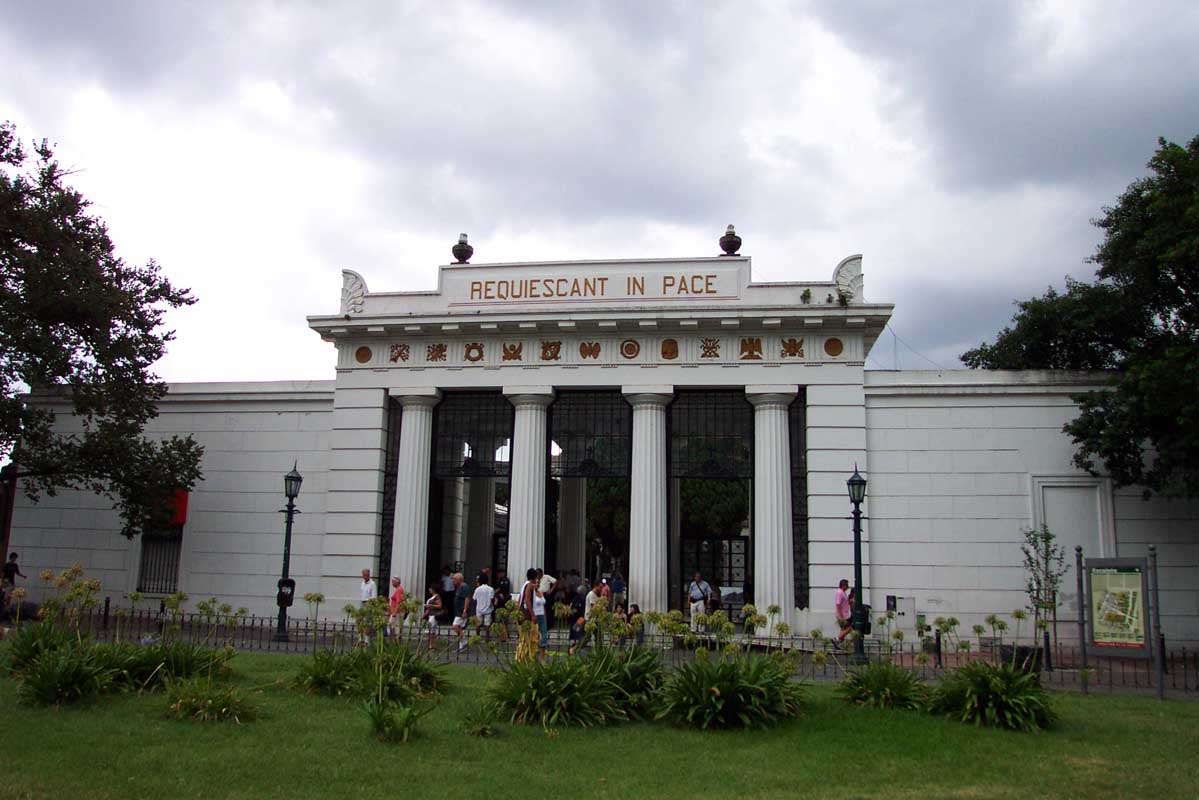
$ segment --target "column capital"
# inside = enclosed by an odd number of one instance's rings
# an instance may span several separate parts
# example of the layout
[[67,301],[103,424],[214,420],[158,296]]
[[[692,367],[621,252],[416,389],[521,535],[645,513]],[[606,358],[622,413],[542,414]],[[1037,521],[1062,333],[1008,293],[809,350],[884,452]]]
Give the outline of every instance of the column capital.
[[635,408],[640,407],[652,407],[656,406],[665,407],[674,399],[674,385],[632,385],[630,386],[622,386],[622,393],[627,402]]
[[503,386],[502,392],[514,407],[546,407],[554,401],[555,394],[552,386]]
[[394,387],[388,390],[389,396],[397,399],[404,408],[434,407],[442,396],[440,390],[430,387]]
[[754,407],[788,406],[794,401],[798,393],[798,385],[746,385],[745,390],[747,399]]

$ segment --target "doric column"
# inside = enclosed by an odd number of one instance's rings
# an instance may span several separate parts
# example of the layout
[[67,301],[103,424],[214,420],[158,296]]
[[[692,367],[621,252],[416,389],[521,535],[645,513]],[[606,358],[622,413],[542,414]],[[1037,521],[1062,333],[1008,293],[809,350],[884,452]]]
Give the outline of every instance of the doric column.
[[753,509],[754,565],[754,599],[759,613],[766,614],[769,606],[778,605],[783,613],[780,620],[791,624],[795,611],[792,534],[792,515],[788,407],[797,395],[797,386],[746,386],[747,398],[754,407],[754,505]]
[[508,530],[508,572],[514,585],[518,586],[528,568],[543,566],[545,554],[545,496],[547,472],[547,408],[553,399],[552,387],[505,387],[504,392],[515,409],[511,466]]
[[571,569],[583,570],[586,551],[586,505],[587,483],[586,478],[574,478],[568,477],[561,480],[559,519],[558,569],[562,574]]
[[673,397],[673,386],[654,386],[650,387],[623,387],[624,396],[633,407],[629,561],[628,566],[629,602],[638,604],[643,612],[668,610],[667,448],[666,433],[666,410]]
[[391,575],[400,575],[407,592],[415,592],[422,597],[426,575],[429,487],[431,463],[431,438],[434,407],[440,395],[435,389],[431,393],[418,395],[406,394],[399,397],[402,408],[391,568]]

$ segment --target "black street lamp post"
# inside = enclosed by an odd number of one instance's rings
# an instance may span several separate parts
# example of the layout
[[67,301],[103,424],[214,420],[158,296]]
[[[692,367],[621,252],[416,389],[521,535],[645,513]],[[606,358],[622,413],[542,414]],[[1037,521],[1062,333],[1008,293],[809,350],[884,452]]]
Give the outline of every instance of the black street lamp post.
[[854,664],[863,664],[867,662],[864,650],[864,637],[867,624],[862,589],[861,522],[861,513],[860,506],[865,497],[867,481],[860,475],[855,464],[855,472],[847,482],[850,500],[853,506],[854,562],[854,590],[853,627],[855,631],[854,651],[850,661]]
[[295,581],[289,578],[291,537],[294,515],[302,512],[295,508],[295,500],[299,493],[303,478],[297,469],[298,463],[284,477],[284,484],[287,507],[279,511],[286,514],[282,576],[278,584],[277,600],[279,608],[277,628],[273,641],[282,642],[289,641],[287,630],[287,610],[294,598]]

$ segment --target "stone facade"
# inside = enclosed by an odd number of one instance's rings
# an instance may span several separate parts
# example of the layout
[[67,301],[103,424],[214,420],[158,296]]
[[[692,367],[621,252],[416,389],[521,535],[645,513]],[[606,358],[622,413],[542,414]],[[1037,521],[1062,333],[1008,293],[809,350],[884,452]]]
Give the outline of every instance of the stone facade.
[[[845,259],[827,282],[755,284],[746,257],[441,267],[437,292],[371,293],[362,276],[346,271],[339,314],[309,317],[310,327],[335,346],[337,368],[330,382],[174,385],[149,433],[192,432],[205,448],[204,479],[191,495],[178,566],[178,588],[195,598],[212,595],[269,615],[282,552],[282,475],[297,461],[304,478],[291,553],[298,594],[321,590],[332,610],[356,598],[359,571],[365,567],[401,575],[410,591],[418,590],[440,562],[460,561],[473,571],[493,558],[489,530],[496,520],[497,484],[508,483],[504,537],[509,571],[521,574],[527,566],[580,564],[586,557],[585,479],[558,478],[557,536],[548,533],[547,489],[554,451],[547,438],[555,398],[570,390],[617,391],[631,409],[627,567],[630,600],[647,610],[679,604],[678,488],[671,468],[671,403],[683,389],[731,390],[750,404],[753,482],[749,572],[758,608],[778,603],[794,631],[832,630],[832,592],[838,580],[853,573],[846,480],[856,467],[868,478],[864,550],[866,598],[878,610],[892,594],[929,618],[954,615],[966,625],[1022,605],[1021,529],[1045,521],[1070,548],[1081,543],[1089,556],[1141,555],[1150,541],[1160,548],[1164,633],[1174,641],[1199,639],[1199,542],[1195,537],[1199,503],[1149,501],[1075,469],[1062,425],[1075,412],[1069,394],[1101,384],[1101,376],[1051,373],[865,371],[865,357],[891,315],[891,305],[866,302],[860,256]],[[10,540],[27,574],[80,562],[116,597],[137,588],[141,542],[124,540],[106,501],[69,491],[35,505],[17,503]],[[511,437],[472,444],[488,459],[500,451],[509,473],[499,479],[461,474],[432,496],[439,403],[458,392],[484,390],[503,397],[511,411]],[[791,403],[802,403],[802,496],[793,494]],[[1067,623],[1077,612],[1071,572],[1058,618]],[[432,552],[429,519],[438,519],[447,533]],[[804,608],[795,591],[800,570],[809,600]],[[806,547],[792,547],[797,529],[806,537]]]

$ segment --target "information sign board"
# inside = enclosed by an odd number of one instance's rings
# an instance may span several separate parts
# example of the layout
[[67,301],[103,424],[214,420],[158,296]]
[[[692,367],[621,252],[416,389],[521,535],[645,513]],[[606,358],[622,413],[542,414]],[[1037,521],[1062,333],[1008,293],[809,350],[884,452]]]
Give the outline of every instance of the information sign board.
[[1086,589],[1088,601],[1087,628],[1089,641],[1086,649],[1096,654],[1140,658],[1148,658],[1152,652],[1150,647],[1148,601],[1149,597],[1147,560],[1135,558],[1100,558],[1086,560]]

